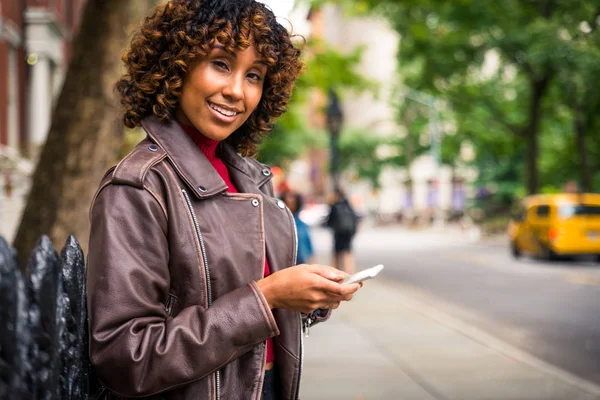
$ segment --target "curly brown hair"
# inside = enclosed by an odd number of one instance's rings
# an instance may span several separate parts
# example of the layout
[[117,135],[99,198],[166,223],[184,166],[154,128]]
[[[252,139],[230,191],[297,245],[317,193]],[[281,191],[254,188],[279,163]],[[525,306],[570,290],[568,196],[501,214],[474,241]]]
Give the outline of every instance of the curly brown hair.
[[284,113],[294,85],[304,66],[300,58],[300,50],[294,46],[286,29],[278,23],[272,11],[263,4],[253,0],[172,0],[157,6],[133,35],[130,46],[122,56],[127,71],[116,84],[116,89],[120,95],[120,101],[124,108],[123,119],[125,125],[130,128],[140,125],[142,119],[150,115],[155,115],[164,121],[172,119],[178,106],[186,73],[195,60],[208,54],[214,45],[218,43],[228,51],[243,50],[254,44],[268,66],[261,99],[256,109],[246,122],[226,139],[236,150],[244,155],[254,155],[258,144],[270,131],[275,120]]

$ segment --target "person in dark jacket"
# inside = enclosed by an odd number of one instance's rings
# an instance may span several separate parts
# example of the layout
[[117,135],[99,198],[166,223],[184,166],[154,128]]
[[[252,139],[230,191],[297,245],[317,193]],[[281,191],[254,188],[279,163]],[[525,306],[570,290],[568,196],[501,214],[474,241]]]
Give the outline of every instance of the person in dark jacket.
[[282,115],[303,65],[288,33],[266,6],[254,0],[171,0],[158,6],[138,29],[123,57],[127,73],[116,84],[123,108],[123,122],[129,128],[141,127],[148,136],[129,154],[105,174],[92,203],[87,279],[91,363],[111,395],[123,398],[218,400],[261,399],[296,400],[299,396],[303,357],[303,332],[324,319],[343,301],[350,300],[360,284],[341,284],[346,275],[326,265],[296,265],[296,240],[293,214],[273,193],[271,170],[251,157],[275,120]]
[[334,201],[332,205],[325,225],[332,229],[334,241],[333,258],[333,266],[349,274],[354,274],[355,266],[352,250],[352,244],[358,225],[358,217],[341,189],[337,188],[334,193]]

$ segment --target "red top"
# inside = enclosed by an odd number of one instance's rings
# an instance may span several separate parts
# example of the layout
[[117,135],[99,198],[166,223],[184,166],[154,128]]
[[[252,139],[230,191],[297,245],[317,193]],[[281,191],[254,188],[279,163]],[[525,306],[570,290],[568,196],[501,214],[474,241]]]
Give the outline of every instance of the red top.
[[[230,179],[228,169],[221,159],[216,156],[216,151],[219,141],[214,140],[207,138],[194,128],[185,124],[180,124],[184,130],[192,139],[207,158],[213,166],[228,187],[227,192],[232,193],[238,193],[238,191]],[[273,339],[267,339],[267,352],[266,363],[274,361],[275,357]],[[268,262],[265,256],[264,275],[265,277],[271,274]]]

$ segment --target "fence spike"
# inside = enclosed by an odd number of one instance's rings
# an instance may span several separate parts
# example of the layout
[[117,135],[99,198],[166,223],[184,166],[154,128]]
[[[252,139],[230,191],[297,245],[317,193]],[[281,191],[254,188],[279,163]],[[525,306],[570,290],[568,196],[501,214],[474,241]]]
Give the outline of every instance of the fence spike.
[[29,356],[31,370],[29,374],[29,383],[36,398],[43,399],[50,399],[59,398],[58,387],[61,369],[58,355],[60,331],[60,318],[57,318],[57,306],[61,304],[62,290],[62,279],[58,255],[51,242],[47,236],[42,236],[38,241],[30,257],[27,269],[30,273],[27,283],[27,291],[29,302],[29,327],[31,331],[33,340]]
[[88,392],[88,365],[89,367],[87,332],[87,319],[85,283],[85,271],[83,251],[75,237],[71,235],[67,240],[61,252],[63,283],[66,299],[67,308],[65,317],[66,327],[61,350],[63,361],[63,374],[61,378],[63,391],[61,398],[68,400],[83,399]]
[[26,358],[29,340],[27,325],[27,305],[22,274],[16,259],[15,250],[0,236],[0,304],[3,304],[0,308],[0,346],[0,398],[30,398],[25,383],[25,374]]
[[19,268],[15,252],[1,236],[0,239],[0,315],[0,399],[11,398],[26,400],[51,400],[55,399],[76,400],[90,398],[90,390],[95,391],[99,386],[89,362],[85,277],[85,259],[82,249],[74,236],[69,236],[59,257],[48,236],[41,236],[31,254],[25,273]]

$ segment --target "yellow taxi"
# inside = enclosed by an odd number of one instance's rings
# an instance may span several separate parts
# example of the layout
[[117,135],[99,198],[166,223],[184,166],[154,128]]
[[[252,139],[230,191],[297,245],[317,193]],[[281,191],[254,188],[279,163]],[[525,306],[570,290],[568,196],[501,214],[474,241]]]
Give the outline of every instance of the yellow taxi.
[[579,255],[589,254],[596,255],[600,262],[600,194],[592,194],[588,193],[578,194],[563,193],[565,194],[537,195],[526,197],[520,204],[517,211],[513,215],[508,227],[508,232],[513,256],[519,257],[523,252],[548,259],[552,259],[558,256]]

